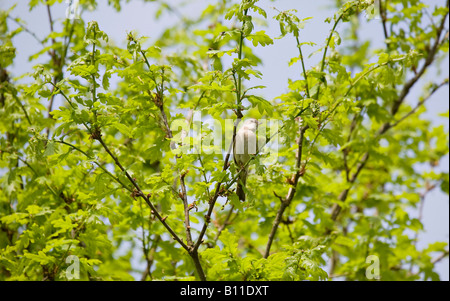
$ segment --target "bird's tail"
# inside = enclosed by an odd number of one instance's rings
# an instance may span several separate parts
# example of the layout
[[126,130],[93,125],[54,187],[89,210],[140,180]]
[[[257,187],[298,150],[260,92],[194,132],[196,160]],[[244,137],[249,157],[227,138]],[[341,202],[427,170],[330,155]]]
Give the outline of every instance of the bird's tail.
[[245,193],[243,188],[246,184],[247,172],[247,170],[245,169],[240,173],[238,182],[237,184],[236,193],[238,196],[240,201],[244,202],[245,200]]

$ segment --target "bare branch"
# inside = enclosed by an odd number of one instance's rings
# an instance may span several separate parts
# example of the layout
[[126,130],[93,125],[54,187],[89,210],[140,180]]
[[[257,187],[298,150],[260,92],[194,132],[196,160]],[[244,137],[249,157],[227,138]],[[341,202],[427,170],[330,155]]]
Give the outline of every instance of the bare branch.
[[7,18],[13,21],[21,28],[26,32],[32,36],[38,43],[43,44],[44,44],[43,40],[42,40],[24,24],[18,21],[20,20],[19,18],[15,18],[8,15]]
[[446,250],[437,257],[432,260],[431,263],[434,264],[438,263],[439,262],[445,258],[449,256],[449,252],[450,251]]
[[449,84],[449,80],[447,79],[438,85],[434,86],[432,90],[430,91],[428,95],[418,102],[416,106],[413,109],[398,120],[395,122],[390,126],[391,128],[396,126],[403,121],[415,113],[421,106],[425,104],[426,101],[430,99],[433,94],[442,87]]

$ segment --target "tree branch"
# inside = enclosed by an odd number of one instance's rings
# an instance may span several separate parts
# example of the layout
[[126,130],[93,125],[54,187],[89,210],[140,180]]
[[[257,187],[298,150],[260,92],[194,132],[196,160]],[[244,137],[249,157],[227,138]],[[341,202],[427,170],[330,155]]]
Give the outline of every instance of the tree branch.
[[[448,12],[442,19],[439,27],[436,33],[436,39],[431,47],[423,65],[419,72],[416,73],[414,77],[407,82],[401,91],[398,98],[393,104],[391,110],[391,116],[394,117],[397,113],[401,105],[409,93],[410,90],[423,75],[427,69],[433,62],[437,53],[438,48],[441,43],[440,37],[444,29],[445,22],[448,16]],[[369,159],[369,152],[365,152],[358,164],[355,172],[353,176],[350,180],[349,184],[353,184]],[[396,125],[415,112],[416,108],[398,121],[393,124],[387,122],[383,124],[377,133],[376,138],[382,135],[395,125]],[[332,208],[331,215],[332,220],[336,221],[342,207],[339,204],[335,203]],[[338,201],[345,202],[348,196],[351,186],[342,191],[338,198]],[[431,91],[430,96],[440,87],[446,84],[447,80],[446,80]],[[419,102],[418,106],[422,105],[429,97],[426,97],[423,101]],[[447,0],[447,7],[449,3],[449,0]],[[327,233],[331,232],[328,228]]]
[[[242,79],[240,75],[238,77],[237,84],[235,80],[236,96],[236,101],[238,108],[235,113],[236,113],[237,118],[234,124],[232,140],[230,144],[229,148],[225,157],[224,163],[222,171],[226,171],[229,166],[229,161],[231,154],[232,149],[234,146],[236,137],[237,127],[240,121],[243,116],[240,110],[240,106],[242,94]],[[211,216],[216,202],[221,192],[223,191],[221,186],[224,180],[224,178],[216,184],[216,188],[214,194],[209,201],[209,206],[205,219],[204,223],[198,238],[194,246],[194,250],[198,250],[199,247],[203,241],[204,236],[207,228],[211,220]],[[244,38],[243,28],[244,26],[244,20],[242,24],[239,41],[238,59],[242,59]],[[244,16],[247,16],[248,10],[247,8],[244,12]],[[243,171],[244,167],[243,166],[237,176]],[[246,165],[252,160],[250,159]],[[232,185],[229,183],[228,187]]]
[[145,247],[144,251],[145,259],[147,264],[143,274],[142,273],[141,281],[145,281],[148,275],[152,280],[152,277],[150,269],[154,262],[154,254],[155,256],[157,246],[161,238],[158,234],[154,240],[153,239],[152,245],[148,251]]
[[302,69],[305,82],[305,86],[308,98],[311,98],[309,88],[308,79],[305,67],[304,59],[301,48],[301,45],[299,41],[298,34],[296,37],[295,35],[298,51],[299,49],[299,54],[301,61]]
[[232,205],[225,219],[222,224],[218,229],[218,231],[215,238],[214,237],[214,242],[217,242],[222,232],[230,222],[230,219],[233,212],[234,206]]
[[[178,171],[179,175],[181,189],[182,191],[180,196],[182,200],[184,209],[184,224],[185,228],[187,245],[182,244],[194,262],[195,267],[199,276],[202,281],[206,281],[206,277],[202,268],[198,254],[197,247],[196,249],[192,239],[189,214],[190,209],[187,198],[187,191],[185,181],[186,172],[182,172]],[[154,80],[156,87],[157,92],[155,97],[152,96],[150,92],[149,93],[153,100],[155,104],[159,109],[162,117],[166,133],[168,138],[171,139],[173,138],[173,134],[171,130],[169,125],[167,116],[164,110],[164,68],[162,68],[161,73],[162,80],[161,81],[160,87],[158,90],[158,83]],[[150,64],[146,56],[144,51],[140,51],[149,70],[151,70]],[[171,148],[174,150],[175,146],[172,140],[171,143]],[[204,95],[204,91],[200,97],[199,102]],[[177,241],[182,242],[178,237]],[[180,157],[177,156],[177,161]]]
[[118,159],[110,150],[101,137],[100,135],[96,138],[114,161],[114,162],[125,175],[135,188],[137,192],[136,195],[142,197],[152,211],[152,212],[168,231],[172,235],[173,239],[177,241],[183,248],[189,252],[190,248],[189,248],[166,222],[166,216],[164,219],[150,200],[149,195],[145,195],[140,188],[138,184],[135,179],[131,177],[124,167],[122,165]]
[[19,18],[15,18],[8,15],[7,18],[13,21],[21,28],[26,32],[32,36],[38,43],[43,44],[45,43],[40,39],[38,38],[36,34],[27,28],[26,25],[23,24],[18,21],[19,20],[20,20]]
[[445,258],[445,257],[449,256],[449,252],[450,251],[446,250],[437,257],[432,260],[431,262],[433,265],[439,262]]
[[[440,37],[444,29],[445,23],[448,15],[448,11],[442,19],[439,27],[436,31],[436,38],[433,45],[430,45],[430,50],[421,69],[416,73],[414,77],[409,80],[404,86],[398,98],[394,103],[391,109],[391,115],[394,116],[398,111],[401,105],[409,93],[410,90],[423,75],[427,69],[433,62],[437,53],[437,51],[441,43]],[[450,2],[447,0],[447,8]]]
[[[124,188],[130,192],[132,192],[132,189],[130,188],[122,182],[119,178],[115,176],[110,172],[103,166],[98,162],[94,160],[92,162],[95,164],[111,177],[114,180],[118,183]],[[78,147],[72,144],[62,140],[50,140],[57,143],[64,144],[76,150],[84,155],[89,159],[92,160],[92,157]]]
[[[436,39],[427,56],[424,64],[418,73],[405,84],[397,99],[393,104],[391,110],[391,116],[394,117],[397,113],[401,105],[409,93],[410,90],[414,85],[423,75],[429,66],[432,64],[437,53],[438,48],[441,42],[440,37],[444,29],[445,21],[447,18],[448,12],[442,19],[436,34]],[[413,114],[431,95],[448,82],[448,79],[432,90],[429,96],[419,102],[418,106],[409,113],[393,124],[389,122],[384,123],[379,130],[375,138],[377,138],[385,133],[394,126],[398,125],[402,121]],[[366,152],[359,162],[355,172],[350,180],[349,184],[353,184],[356,180],[359,174],[366,164],[369,158],[369,152]],[[335,222],[341,210],[341,205],[334,203],[331,212],[331,219]],[[347,198],[349,192],[351,188],[351,186],[341,192],[338,198],[339,201],[344,202]],[[447,7],[449,1],[447,0]]]
[[268,258],[273,241],[279,225],[282,220],[282,217],[285,210],[290,204],[295,195],[297,188],[297,184],[300,177],[303,173],[303,169],[300,169],[301,165],[304,135],[309,126],[304,126],[300,128],[300,135],[298,141],[298,146],[296,163],[295,167],[296,171],[291,180],[291,186],[289,190],[285,199],[281,200],[280,208],[278,210],[275,218],[273,222],[271,231],[269,235],[264,255],[264,258]]
[[434,86],[432,90],[430,91],[428,95],[418,102],[416,106],[413,109],[398,120],[393,123],[390,127],[394,127],[415,113],[421,106],[425,104],[426,101],[430,99],[433,94],[442,87],[446,85],[448,85],[449,82],[448,78],[438,85]]
[[[338,18],[336,19],[331,31],[327,39],[327,43],[326,44],[321,62],[320,72],[322,73],[324,71],[326,63],[326,57],[330,44],[332,38],[334,33],[336,30],[337,26],[344,16],[344,15],[349,9],[353,7],[353,6],[354,5],[350,6],[340,14]],[[318,85],[318,88],[315,96],[314,99],[318,99],[322,82],[321,80]]]
[[[379,0],[379,7],[380,15],[382,23],[383,31],[386,43],[388,48],[389,48],[389,43],[388,45],[387,41],[389,37],[387,30],[387,19],[386,10],[383,6],[382,0]],[[387,3],[386,4],[387,6]]]

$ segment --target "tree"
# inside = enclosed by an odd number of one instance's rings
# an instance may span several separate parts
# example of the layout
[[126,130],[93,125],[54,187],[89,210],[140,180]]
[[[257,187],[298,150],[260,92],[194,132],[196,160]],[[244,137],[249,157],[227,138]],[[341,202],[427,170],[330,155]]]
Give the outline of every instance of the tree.
[[[43,41],[20,19],[13,16],[14,7],[1,12],[0,109],[0,167],[3,175],[0,180],[0,276],[2,280],[133,279],[131,261],[139,249],[141,279],[240,280],[326,280],[340,275],[349,280],[396,280],[439,279],[433,265],[448,255],[447,242],[436,242],[421,250],[416,245],[422,226],[421,217],[412,216],[409,210],[422,206],[426,193],[438,188],[448,195],[449,173],[434,170],[448,153],[448,131],[424,118],[425,105],[436,91],[448,86],[448,80],[424,83],[424,75],[448,56],[448,1],[432,8],[422,1],[336,1],[336,14],[326,20],[332,29],[321,47],[302,40],[302,31],[309,19],[299,19],[297,10],[275,11],[281,36],[269,37],[263,27],[267,14],[257,0],[217,1],[208,5],[199,18],[188,18],[168,2],[161,1],[156,17],[165,11],[179,15],[179,22],[165,30],[154,44],[130,30],[126,47],[112,43],[96,21],[86,23],[72,14],[78,8],[73,6],[57,32],[51,11],[58,1],[29,1],[29,6],[46,5],[51,31]],[[299,77],[289,81],[289,91],[269,101],[257,91],[263,86],[251,86],[252,79],[265,76],[258,69],[262,62],[253,49],[274,44],[280,39],[294,39],[299,56],[279,59],[299,67]],[[266,144],[246,164],[251,168],[245,191],[247,202],[240,202],[234,191],[241,169],[233,163],[231,145],[242,118],[280,120],[261,134]],[[14,35],[28,34],[43,46],[30,60],[46,60],[27,74],[14,74]],[[377,49],[358,35],[361,16],[378,10],[385,44]],[[321,59],[318,65],[308,69],[302,51],[313,46]],[[406,101],[413,87],[423,85],[423,96],[411,103]],[[97,6],[94,0],[80,0],[78,10]],[[217,120],[214,129],[205,124],[206,115]],[[119,12],[125,1],[107,1]],[[212,145],[213,133],[218,131],[221,145]],[[416,168],[417,164],[430,164],[427,172]],[[20,77],[31,79],[31,84],[20,83]],[[54,104],[58,99],[65,104],[56,109]],[[278,160],[270,160],[274,149]],[[340,32],[339,24],[348,25]]]

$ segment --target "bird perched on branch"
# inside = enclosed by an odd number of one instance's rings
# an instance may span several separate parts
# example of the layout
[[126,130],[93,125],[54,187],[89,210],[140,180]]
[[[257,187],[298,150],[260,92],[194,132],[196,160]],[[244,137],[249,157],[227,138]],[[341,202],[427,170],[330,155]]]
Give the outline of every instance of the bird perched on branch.
[[237,172],[241,171],[239,178],[237,182],[236,194],[238,195],[240,201],[245,201],[245,193],[243,188],[246,184],[246,180],[248,175],[248,166],[247,162],[251,159],[252,155],[256,155],[258,151],[258,145],[257,136],[256,132],[258,127],[258,120],[251,118],[244,121],[242,126],[236,134],[234,147],[233,148],[233,154],[234,160],[237,166]]

